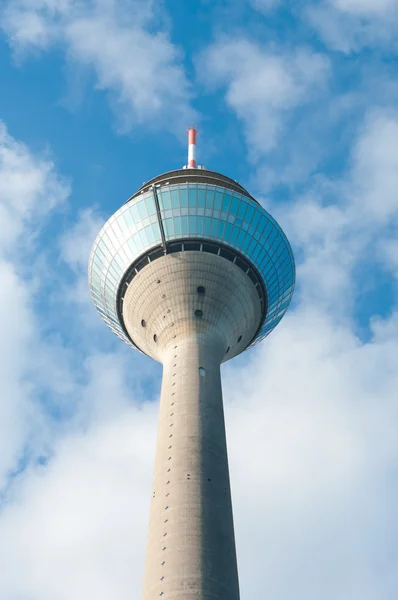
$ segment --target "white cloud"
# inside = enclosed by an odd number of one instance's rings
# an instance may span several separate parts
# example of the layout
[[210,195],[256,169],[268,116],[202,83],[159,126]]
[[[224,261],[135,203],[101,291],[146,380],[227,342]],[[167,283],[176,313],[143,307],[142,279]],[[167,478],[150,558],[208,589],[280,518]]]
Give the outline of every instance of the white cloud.
[[360,51],[363,47],[379,46],[387,48],[391,53],[396,47],[396,40],[398,17],[398,0],[331,0],[309,6],[306,14],[310,22],[318,31],[320,35],[331,48],[347,53]]
[[261,11],[267,11],[267,12],[276,7],[280,4],[280,0],[250,0],[250,2],[254,9]]
[[63,203],[69,192],[68,187],[58,176],[50,159],[33,156],[27,147],[10,136],[4,124],[0,122],[0,277],[1,281],[0,296],[0,375],[1,383],[0,421],[2,430],[0,460],[0,491],[5,485],[8,473],[16,469],[29,439],[42,425],[42,416],[34,406],[35,382],[28,378],[32,363],[31,356],[37,344],[37,330],[32,308],[33,285],[31,276],[25,280],[21,275],[33,261],[30,255],[39,227],[43,225],[48,213],[58,204]]
[[235,41],[219,41],[208,49],[200,58],[199,64],[207,64],[206,79],[209,84],[216,87],[226,87],[225,99],[228,105],[244,123],[246,135],[252,159],[256,161],[276,146],[282,135],[286,133],[287,125],[294,109],[309,102],[314,102],[325,87],[328,78],[329,66],[327,58],[304,49],[289,53],[276,52],[259,46],[252,42],[243,39]]
[[[7,2],[0,15],[0,23],[19,59],[32,51],[41,51],[59,43],[64,48],[68,58],[72,63],[92,70],[95,75],[97,88],[108,92],[118,120],[118,127],[125,132],[135,124],[147,123],[173,129],[177,123],[188,122],[196,115],[189,105],[191,90],[184,73],[181,54],[171,42],[167,33],[161,30],[154,32],[154,22],[155,10],[150,3],[130,0],[122,1],[105,1],[75,2],[68,0],[15,0]],[[159,7],[156,12],[156,18],[160,15]]]

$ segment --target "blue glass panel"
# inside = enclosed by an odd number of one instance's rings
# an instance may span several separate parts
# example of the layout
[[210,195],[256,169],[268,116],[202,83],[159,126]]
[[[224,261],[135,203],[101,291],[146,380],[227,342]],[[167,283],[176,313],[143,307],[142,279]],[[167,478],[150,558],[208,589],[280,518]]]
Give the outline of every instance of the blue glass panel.
[[173,219],[169,218],[171,219],[165,219],[164,222],[166,233],[168,236],[174,235],[174,226]]
[[214,208],[217,210],[221,210],[223,198],[223,193],[219,191],[216,191],[215,197]]
[[199,207],[204,207],[205,205],[205,191],[201,189],[198,190],[197,205]]
[[146,207],[144,201],[140,201],[138,204],[138,208],[141,219],[147,217],[148,215]]
[[143,229],[142,228],[139,232],[139,234],[143,247],[146,247],[148,245],[148,241],[146,236],[145,234],[145,230]]
[[188,205],[188,191],[186,187],[180,186],[180,206],[185,207],[189,206]]
[[262,234],[264,229],[266,226],[268,222],[267,218],[263,215],[262,215],[258,224],[257,229],[260,234]]
[[196,217],[191,215],[190,217],[189,215],[189,229],[191,234],[194,233],[196,234],[197,232],[197,224]]
[[154,199],[152,195],[150,196],[148,196],[145,200],[145,205],[147,210],[147,214],[150,215],[154,214],[156,211]]
[[166,210],[171,208],[171,201],[170,194],[169,190],[162,190],[161,194],[158,193],[159,202],[160,208]]
[[137,206],[136,204],[132,204],[131,206],[130,204],[130,209],[134,222],[137,223],[141,220],[140,217]]
[[147,226],[146,228],[145,226],[145,232],[149,243],[152,244],[153,244],[155,240],[154,239],[153,232],[151,226]]
[[135,244],[138,249],[138,250],[142,250],[143,247],[141,239],[138,233],[137,233],[133,235],[133,239]]
[[232,227],[233,227],[230,222],[226,224],[225,235],[225,240],[227,241],[231,240],[230,239],[232,231]]
[[214,203],[214,194],[215,196],[214,189],[208,189],[206,195],[205,207],[209,209],[213,209]]
[[226,225],[226,222],[221,220],[220,222],[219,220],[218,233],[218,237],[223,239],[224,235]]
[[260,211],[258,210],[256,210],[252,220],[251,225],[255,228],[256,228],[260,219],[261,215]]
[[103,264],[98,255],[94,255],[93,260],[94,263],[98,266],[101,271],[103,267]]
[[235,226],[233,228],[231,239],[231,243],[236,244],[238,235],[239,235],[240,229],[239,227]]
[[152,229],[154,234],[155,240],[159,241],[161,238],[160,230],[159,225],[158,223],[153,223],[152,225]]
[[198,216],[197,219],[197,230],[199,234],[203,234],[203,218],[202,216]]
[[185,236],[189,234],[188,219],[188,217],[187,216],[183,216],[182,219],[182,234]]
[[238,198],[234,197],[233,196],[230,209],[230,213],[236,215],[238,210],[239,202]]
[[205,217],[204,220],[204,233],[205,235],[209,235],[211,230],[211,218],[207,217]]
[[126,221],[123,216],[123,214],[120,214],[117,219],[119,226],[125,237],[127,237],[129,234],[129,229],[127,225]]
[[134,255],[137,251],[137,248],[134,242],[134,240],[132,236],[128,241],[128,245]]
[[242,219],[244,219],[244,216],[246,212],[247,206],[247,204],[246,203],[242,201],[240,204],[238,212],[238,217]]
[[222,211],[228,213],[229,211],[232,199],[231,195],[225,194],[223,199],[222,206]]
[[191,207],[195,207],[197,203],[196,197],[197,193],[196,186],[190,186],[189,189],[189,206]]
[[242,246],[244,237],[245,237],[246,233],[244,230],[240,229],[240,230],[237,241],[240,246]]
[[255,239],[253,237],[252,240],[249,246],[248,251],[251,256],[253,252],[257,245],[257,243]]
[[245,217],[245,222],[246,220],[249,224],[254,212],[254,208],[252,205],[248,205],[247,211]]
[[178,190],[174,190],[171,190],[170,195],[171,193],[171,203],[173,208],[178,208],[180,205],[179,201],[179,197]]
[[176,236],[181,234],[181,221],[180,217],[174,217],[173,219],[174,223],[174,228]]
[[217,219],[213,218],[210,220],[212,221],[211,226],[211,235],[215,237],[217,236],[217,233],[219,222]]

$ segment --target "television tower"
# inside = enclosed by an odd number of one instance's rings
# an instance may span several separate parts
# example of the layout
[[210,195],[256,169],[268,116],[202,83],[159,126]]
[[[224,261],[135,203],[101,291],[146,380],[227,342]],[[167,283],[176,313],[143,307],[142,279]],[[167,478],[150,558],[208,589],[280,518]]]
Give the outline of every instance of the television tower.
[[240,184],[227,177],[196,164],[196,128],[190,126],[188,165],[182,169],[164,173],[145,183],[103,226],[92,248],[89,264],[89,284],[94,304],[105,322],[119,338],[134,348],[162,363],[163,371],[143,596],[143,600],[240,600],[220,372],[220,365],[262,340],[275,328],[288,308],[293,293],[295,274],[294,260],[289,242],[278,224]]

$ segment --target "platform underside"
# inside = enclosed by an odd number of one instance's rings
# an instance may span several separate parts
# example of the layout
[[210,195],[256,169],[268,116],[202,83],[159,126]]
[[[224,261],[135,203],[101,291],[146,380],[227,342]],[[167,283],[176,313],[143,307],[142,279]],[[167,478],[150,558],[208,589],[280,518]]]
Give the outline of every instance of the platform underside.
[[221,256],[194,251],[168,254],[148,264],[131,281],[123,298],[122,315],[125,327],[131,339],[143,352],[161,362],[168,348],[179,339],[200,335],[207,339],[212,338],[222,349],[221,362],[239,354],[249,345],[263,318],[262,310],[257,290],[249,276],[237,266]]

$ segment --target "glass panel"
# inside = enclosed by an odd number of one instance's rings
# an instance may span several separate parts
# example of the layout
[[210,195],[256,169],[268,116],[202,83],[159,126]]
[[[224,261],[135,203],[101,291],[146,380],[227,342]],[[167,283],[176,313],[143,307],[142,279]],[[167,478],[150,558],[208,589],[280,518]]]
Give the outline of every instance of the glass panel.
[[171,208],[171,204],[170,191],[168,190],[162,190],[161,194],[158,193],[160,208],[166,210]]
[[239,245],[241,246],[242,245],[245,234],[245,230],[244,232],[241,228],[239,234],[239,235],[237,240]]
[[215,199],[214,208],[217,210],[221,210],[223,197],[223,193],[219,191],[217,191],[215,195]]
[[199,234],[203,234],[203,218],[202,216],[198,216],[197,219],[197,229]]
[[140,201],[138,204],[138,208],[141,219],[142,219],[148,216],[147,210],[145,205],[144,201]]
[[245,217],[245,222],[246,220],[249,224],[254,212],[254,207],[250,205],[248,205],[247,211]]
[[217,236],[217,233],[219,222],[217,219],[213,218],[210,220],[212,221],[211,226],[211,235],[215,237]]
[[210,234],[211,228],[211,218],[207,217],[205,217],[204,220],[204,233],[208,235]]
[[228,241],[230,240],[231,235],[232,231],[232,227],[233,227],[231,223],[227,223],[226,225],[225,234],[225,240]]
[[250,235],[246,234],[246,236],[242,244],[242,248],[244,251],[248,251],[247,250],[252,238],[251,237]]
[[131,209],[128,209],[123,211],[123,216],[125,219],[127,224],[130,228],[131,229],[135,229],[134,224],[133,217],[131,213]]
[[185,236],[189,234],[188,222],[188,218],[187,216],[183,216],[182,219],[182,235],[184,235]]
[[231,203],[232,198],[230,195],[226,194],[225,194],[223,199],[222,206],[222,211],[226,212],[227,214],[229,211],[229,210]]
[[136,204],[132,204],[130,207],[130,208],[134,222],[136,223],[140,221],[140,216]]
[[148,225],[145,229],[145,232],[149,243],[152,244],[153,244],[155,240],[154,239],[152,228],[149,226]]
[[231,213],[235,215],[237,214],[238,207],[239,203],[238,199],[235,196],[234,198],[233,196],[230,210],[230,214]]
[[148,246],[148,242],[147,238],[145,234],[145,230],[143,229],[139,231],[139,235],[144,248]]
[[257,242],[253,237],[252,240],[249,246],[249,247],[248,251],[251,256],[253,252],[257,245]]
[[128,241],[128,245],[133,254],[133,255],[137,253],[137,248],[134,242],[134,240],[132,236]]
[[153,233],[154,233],[155,240],[159,241],[161,238],[160,230],[159,225],[158,223],[153,223],[155,224],[152,224]]
[[173,208],[177,208],[180,206],[179,201],[179,197],[178,192],[177,190],[173,190],[169,193],[171,193],[171,203]]
[[241,202],[239,208],[238,213],[238,217],[242,219],[243,219],[246,212],[247,206],[248,205],[244,202]]
[[164,223],[165,227],[166,233],[168,236],[174,235],[174,224],[172,219],[171,218],[169,219],[165,219]]
[[201,189],[198,190],[197,205],[199,207],[204,207],[205,205],[205,191]]
[[189,229],[191,234],[196,233],[197,233],[197,227],[196,216],[191,216],[193,215],[189,216]]
[[186,187],[182,187],[181,185],[180,190],[180,206],[185,207],[189,206],[188,205],[188,191]]
[[174,225],[175,234],[180,235],[181,233],[181,221],[180,217],[173,217]]
[[251,225],[255,228],[256,228],[261,216],[261,214],[259,210],[256,210],[254,215],[252,221]]
[[123,233],[124,237],[126,237],[127,238],[129,234],[129,229],[125,220],[123,214],[122,214],[117,217],[117,218],[120,228]]
[[205,206],[209,209],[213,209],[214,201],[214,191],[213,189],[209,189],[207,190]]
[[223,238],[224,237],[224,233],[226,224],[225,221],[219,221],[218,232],[218,236],[219,238]]
[[191,207],[195,207],[196,205],[196,195],[197,189],[196,191],[196,186],[191,186],[190,185],[188,195],[189,193],[189,206]]
[[133,235],[133,239],[136,246],[138,250],[142,250],[143,246],[141,239],[139,235],[139,233],[137,233]]
[[150,196],[148,196],[145,201],[145,205],[147,210],[147,214],[150,215],[154,214],[156,211],[154,199],[152,195]]
[[234,226],[233,229],[231,239],[231,243],[236,244],[238,235],[240,231],[240,229],[236,226]]

